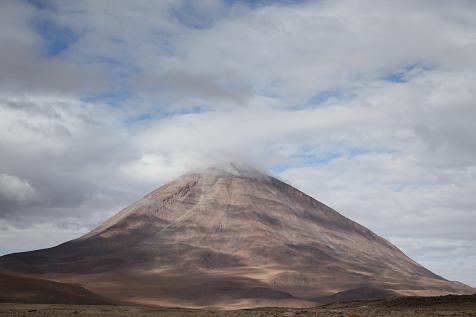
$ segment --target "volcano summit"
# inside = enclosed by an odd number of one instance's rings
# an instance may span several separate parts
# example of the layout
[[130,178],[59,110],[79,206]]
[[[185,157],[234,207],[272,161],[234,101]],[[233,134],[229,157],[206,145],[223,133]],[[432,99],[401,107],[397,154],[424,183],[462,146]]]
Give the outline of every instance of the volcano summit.
[[368,294],[387,296],[391,294],[407,295],[470,294],[475,290],[461,283],[448,281],[419,265],[386,240],[309,196],[275,178],[253,171],[236,171],[208,170],[204,172],[187,174],[159,188],[120,212],[86,235],[52,248],[7,255],[0,258],[0,271],[8,273],[69,283],[77,283],[98,294],[122,303],[191,307],[308,306],[336,293],[353,294],[354,298]]

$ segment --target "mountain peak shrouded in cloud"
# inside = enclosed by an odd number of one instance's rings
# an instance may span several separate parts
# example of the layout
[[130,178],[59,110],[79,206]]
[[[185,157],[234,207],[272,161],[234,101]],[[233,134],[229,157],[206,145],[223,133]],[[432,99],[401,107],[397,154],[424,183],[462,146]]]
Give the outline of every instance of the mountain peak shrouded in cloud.
[[474,229],[476,204],[476,130],[475,119],[476,43],[476,3],[472,1],[347,1],[254,1],[122,0],[114,1],[38,1],[0,1],[0,203],[0,254],[52,246],[86,233],[117,211],[155,188],[187,172],[215,166],[230,168],[227,162],[241,162],[277,177],[316,197],[398,245],[406,253],[436,273],[476,286],[476,234]]
[[207,175],[226,176],[228,175],[242,177],[253,177],[257,178],[264,177],[268,177],[264,171],[247,163],[241,162],[228,162],[220,165],[211,166],[199,168],[192,169],[186,174],[200,174]]
[[209,169],[183,175],[153,191],[107,220],[98,227],[79,238],[52,248],[8,255],[0,257],[0,270],[68,283],[79,283],[97,294],[122,302],[160,306],[242,308],[265,306],[314,306],[320,299],[335,293],[348,291],[358,298],[366,298],[366,293],[358,291],[364,286],[370,287],[380,294],[425,295],[474,293],[475,289],[460,283],[451,282],[433,273],[410,259],[395,246],[376,234],[302,192],[275,178],[252,169],[238,168],[232,164],[230,168]]

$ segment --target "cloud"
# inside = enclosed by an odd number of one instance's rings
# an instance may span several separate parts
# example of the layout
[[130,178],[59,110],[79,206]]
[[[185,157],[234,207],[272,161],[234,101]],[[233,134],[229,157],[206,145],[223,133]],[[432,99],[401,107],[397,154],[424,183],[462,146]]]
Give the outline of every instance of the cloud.
[[151,95],[167,100],[172,103],[178,98],[181,99],[183,95],[189,96],[191,102],[198,104],[211,101],[218,102],[226,101],[231,102],[235,105],[239,105],[244,104],[251,95],[251,91],[242,84],[239,84],[233,80],[235,76],[231,73],[220,75],[194,74],[187,72],[178,71],[166,73],[162,75],[145,72],[134,78],[138,88],[142,91]]
[[[100,107],[82,103],[74,98],[66,97],[17,96],[0,98],[0,124],[2,128],[0,135],[0,147],[3,154],[0,158],[0,165],[5,174],[12,175],[22,180],[34,189],[34,201],[29,200],[21,204],[14,204],[10,201],[2,201],[0,208],[4,217],[12,224],[23,227],[38,223],[53,222],[60,226],[77,221],[74,227],[88,226],[95,213],[106,212],[130,201],[137,195],[130,191],[126,194],[120,184],[126,181],[115,176],[119,166],[131,157],[129,146],[123,144],[127,134],[118,122],[120,115]],[[89,205],[94,201],[94,206]]]
[[18,177],[6,174],[0,174],[0,201],[8,203],[17,203],[21,204],[29,201],[33,198],[35,190],[28,182],[19,178]]
[[9,1],[0,3],[0,40],[2,44],[0,48],[0,92],[8,94],[21,94],[25,92],[43,94],[47,93],[74,94],[83,91],[95,91],[106,86],[104,70],[101,65],[81,65],[63,60],[53,56],[48,57],[43,54],[46,45],[37,30],[31,27],[34,22],[41,14],[36,8],[21,1]]
[[0,220],[0,241],[2,241],[2,245],[0,247],[0,253],[3,254],[25,251],[48,247],[52,247],[65,241],[77,238],[78,231],[73,231],[69,228],[58,228],[58,227],[45,224],[40,224],[34,225],[28,228],[19,228],[11,225]]
[[475,18],[462,11],[474,9],[474,3],[464,1],[457,7],[445,5],[437,6],[427,2],[412,3],[406,2],[398,4],[388,1],[376,3],[365,1],[336,1],[306,2],[299,6],[266,6],[245,14],[234,15],[229,19],[216,24],[213,28],[188,33],[178,39],[176,46],[177,56],[167,59],[164,67],[203,74],[230,72],[238,74],[238,78],[249,83],[260,93],[277,96],[290,102],[303,103],[319,92],[336,89],[355,89],[367,81],[413,64],[422,62],[437,66],[441,65],[463,69],[470,64],[474,66],[474,61],[469,54],[474,53],[474,40],[471,36]]
[[[47,0],[42,6],[26,2],[0,2],[0,16],[0,154],[0,205],[3,248],[25,249],[50,245],[81,234],[152,189],[190,169],[239,161],[260,166],[396,243],[400,248],[439,273],[474,284],[475,269],[460,263],[473,263],[476,164],[475,91],[476,70],[475,7],[474,1],[343,1],[262,2],[258,5],[239,1],[145,1],[116,1],[113,5],[95,1],[68,2]],[[36,245],[11,244],[14,238],[24,241],[35,237]]]
[[440,239],[422,239],[402,238],[390,239],[394,243],[405,249],[408,255],[431,270],[440,274],[449,280],[464,281],[471,285],[476,285],[476,280],[473,274],[473,269],[476,262],[474,241],[470,240]]

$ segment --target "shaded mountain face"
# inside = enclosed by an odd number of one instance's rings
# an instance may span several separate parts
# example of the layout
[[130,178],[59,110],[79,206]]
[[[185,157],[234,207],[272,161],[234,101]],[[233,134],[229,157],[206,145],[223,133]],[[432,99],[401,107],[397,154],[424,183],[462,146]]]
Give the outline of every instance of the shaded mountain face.
[[403,295],[428,295],[473,293],[474,289],[462,284],[445,280],[416,263],[387,241],[302,192],[272,177],[248,171],[228,172],[217,170],[188,174],[154,191],[108,220],[85,236],[49,249],[12,254],[0,258],[0,266],[4,271],[62,281],[78,283],[97,293],[122,302],[156,305],[198,307],[306,306],[316,304],[311,300],[343,291],[365,287],[387,290]]
[[46,304],[75,304],[98,305],[115,305],[114,301],[97,295],[78,285],[61,283],[45,280],[19,276],[4,275],[0,273],[0,303],[23,303]]

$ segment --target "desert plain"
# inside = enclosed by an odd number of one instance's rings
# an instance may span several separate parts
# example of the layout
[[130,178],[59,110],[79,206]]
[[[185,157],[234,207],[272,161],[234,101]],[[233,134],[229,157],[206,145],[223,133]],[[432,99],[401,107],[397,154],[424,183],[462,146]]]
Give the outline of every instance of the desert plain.
[[354,301],[335,303],[309,308],[264,308],[229,310],[168,308],[136,306],[104,305],[75,305],[53,304],[34,304],[0,303],[0,316],[46,316],[50,317],[77,316],[88,316],[92,317],[99,316],[147,317],[151,316],[170,317],[259,317],[273,316],[298,317],[310,316],[333,317],[370,317],[393,316],[411,317],[416,316],[428,317],[433,316],[476,316],[476,295],[450,295],[437,297],[400,297],[391,299]]

